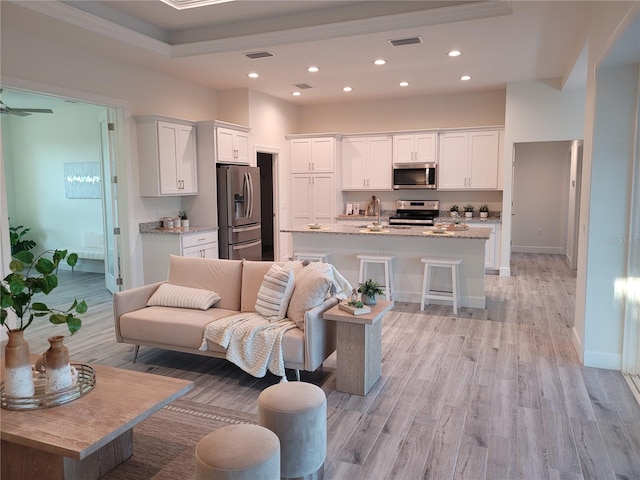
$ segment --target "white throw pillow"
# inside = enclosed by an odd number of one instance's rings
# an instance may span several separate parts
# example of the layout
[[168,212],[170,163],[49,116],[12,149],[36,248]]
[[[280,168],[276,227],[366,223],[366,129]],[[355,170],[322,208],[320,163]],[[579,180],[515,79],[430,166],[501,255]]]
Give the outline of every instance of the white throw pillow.
[[303,268],[296,275],[294,291],[290,301],[287,313],[288,318],[295,323],[300,329],[304,330],[305,316],[305,312],[310,309],[321,304],[325,299],[329,297],[333,280],[331,265],[317,262],[313,262]]
[[166,283],[162,283],[147,302],[147,306],[162,306],[184,308],[189,308],[206,310],[219,301],[222,298],[214,291],[188,287]]
[[277,321],[285,319],[290,299],[294,289],[294,275],[292,271],[282,268],[280,265],[274,264],[265,275],[258,293],[255,308],[256,311],[271,321]]

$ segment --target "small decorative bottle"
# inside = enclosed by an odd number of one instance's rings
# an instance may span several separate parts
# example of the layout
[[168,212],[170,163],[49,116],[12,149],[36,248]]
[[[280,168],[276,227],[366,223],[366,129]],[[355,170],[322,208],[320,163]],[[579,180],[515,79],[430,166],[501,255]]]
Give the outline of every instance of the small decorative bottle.
[[35,394],[33,377],[28,344],[24,339],[22,330],[13,330],[8,333],[8,342],[5,348],[5,394],[9,397],[31,397]]
[[46,376],[45,393],[53,393],[73,386],[73,377],[71,369],[69,355],[67,347],[63,345],[64,336],[60,335],[47,338],[51,347],[44,353],[43,358],[46,369]]

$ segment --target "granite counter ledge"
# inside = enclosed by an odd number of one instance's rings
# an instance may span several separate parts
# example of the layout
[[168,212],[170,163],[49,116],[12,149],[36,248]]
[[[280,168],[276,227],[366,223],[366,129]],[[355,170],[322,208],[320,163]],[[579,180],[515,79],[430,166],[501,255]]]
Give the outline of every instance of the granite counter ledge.
[[368,231],[365,226],[357,226],[337,224],[323,224],[321,229],[312,229],[305,226],[300,226],[281,229],[281,233],[297,233],[319,235],[345,235],[401,237],[405,238],[410,237],[450,239],[461,239],[486,240],[490,238],[491,232],[491,228],[481,227],[470,227],[466,230],[448,232],[445,234],[427,234],[423,233],[433,231],[433,227],[423,227],[395,228],[392,226],[385,226],[382,231]]
[[207,226],[200,226],[178,227],[170,229],[161,228],[162,222],[147,222],[139,224],[139,232],[145,234],[152,234],[175,235],[196,233],[217,231],[219,227]]

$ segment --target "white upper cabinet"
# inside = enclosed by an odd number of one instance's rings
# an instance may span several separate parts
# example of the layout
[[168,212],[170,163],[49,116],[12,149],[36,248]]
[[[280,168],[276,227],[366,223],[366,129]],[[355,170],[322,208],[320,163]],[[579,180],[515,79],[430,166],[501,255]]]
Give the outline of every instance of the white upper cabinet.
[[332,136],[317,137],[289,138],[291,162],[291,173],[327,173],[334,172],[337,155],[337,145],[336,138]]
[[166,119],[164,117],[147,116],[136,117],[139,160],[140,195],[153,197],[166,196],[194,195],[198,193],[195,128],[192,124],[178,120]]
[[233,128],[225,127],[216,125],[216,163],[250,165],[250,139],[249,130],[241,127]]
[[393,135],[393,163],[433,163],[437,161],[437,133],[420,133],[416,134]]
[[392,142],[389,136],[364,137],[353,137],[343,138],[341,163],[342,167],[342,190],[392,190]]
[[439,141],[438,184],[438,190],[489,190],[498,188],[498,170],[500,150],[500,136],[498,130],[451,132],[441,134]]
[[307,173],[305,174],[293,174],[291,177],[291,203],[292,225],[297,226],[315,222],[328,223],[332,223],[335,216],[335,193],[334,178],[333,174],[328,173],[312,174]]

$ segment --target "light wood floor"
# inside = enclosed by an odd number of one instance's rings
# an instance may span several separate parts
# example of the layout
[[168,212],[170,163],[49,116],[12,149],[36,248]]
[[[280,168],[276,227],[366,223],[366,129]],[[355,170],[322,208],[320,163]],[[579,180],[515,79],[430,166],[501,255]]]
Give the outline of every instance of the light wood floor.
[[[422,314],[417,304],[400,303],[384,318],[382,377],[365,398],[335,391],[335,354],[325,364],[324,371],[303,375],[303,379],[320,385],[326,391],[329,410],[326,479],[469,479],[473,480],[528,479],[576,480],[581,479],[640,479],[640,409],[620,372],[581,367],[570,341],[574,310],[575,278],[560,256],[513,254],[511,277],[487,276],[488,309],[464,308],[454,317],[450,306],[430,306]],[[74,273],[72,281],[52,294],[71,299],[66,292],[86,298],[90,306],[83,328],[66,342],[75,361],[96,363],[194,380],[196,388],[187,395],[193,401],[256,413],[259,391],[279,380],[271,375],[257,380],[225,361],[141,347],[138,363],[131,363],[133,346],[114,343],[110,295],[101,287],[101,275]],[[42,323],[26,331],[32,352],[44,351],[48,345],[45,337],[61,333],[65,328]]]

